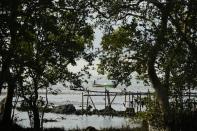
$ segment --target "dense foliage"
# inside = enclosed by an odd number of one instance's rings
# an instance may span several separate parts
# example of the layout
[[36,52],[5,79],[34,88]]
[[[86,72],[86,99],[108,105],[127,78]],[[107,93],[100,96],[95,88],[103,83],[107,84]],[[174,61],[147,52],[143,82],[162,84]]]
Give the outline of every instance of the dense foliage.
[[83,58],[91,62],[91,56],[84,51],[92,46],[93,34],[93,30],[90,24],[87,23],[89,12],[85,1],[75,0],[69,0],[65,1],[61,0],[56,1],[40,0],[2,0],[0,3],[0,39],[1,43],[0,48],[0,90],[2,90],[3,85],[8,85],[8,92],[5,109],[3,120],[4,123],[10,121],[12,102],[12,98],[14,93],[14,89],[18,88],[17,90],[19,96],[23,97],[32,110],[34,118],[34,128],[40,128],[38,105],[40,102],[38,93],[38,89],[42,88],[46,88],[51,84],[55,84],[58,82],[70,82],[76,86],[80,86],[81,82],[77,73],[76,75],[67,69],[69,64],[75,65],[77,58]]
[[[137,78],[141,79],[145,82],[151,83],[156,92],[160,108],[162,111],[164,120],[164,124],[167,128],[170,124],[172,119],[170,115],[173,107],[168,103],[178,96],[181,96],[179,103],[184,100],[183,94],[196,87],[197,83],[197,43],[196,27],[197,21],[197,15],[196,10],[197,4],[195,1],[179,0],[132,0],[134,1],[127,0],[123,1],[119,0],[110,0],[108,1],[94,1],[94,8],[97,13],[98,12],[99,23],[105,23],[107,27],[106,33],[103,38],[102,43],[102,51],[100,59],[101,59],[100,72],[108,74],[108,78],[117,80],[117,83],[122,83],[127,85],[131,85],[131,80],[137,73]],[[181,106],[185,106],[182,102]]]

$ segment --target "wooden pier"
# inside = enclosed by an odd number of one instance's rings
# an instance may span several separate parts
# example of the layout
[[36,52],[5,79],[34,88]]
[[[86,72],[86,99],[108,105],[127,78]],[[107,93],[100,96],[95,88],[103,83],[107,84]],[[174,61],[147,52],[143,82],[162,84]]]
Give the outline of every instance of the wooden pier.
[[[105,91],[95,91],[87,90],[84,92],[82,92],[82,104],[81,102],[82,111],[85,110],[89,111],[90,109],[90,105],[94,108],[92,109],[98,110],[95,102],[93,99],[93,97],[104,97],[104,101],[103,103],[104,107],[102,108],[107,109],[113,109],[112,106],[112,105],[116,103],[114,103],[115,99],[117,99],[117,96],[122,97],[123,102],[122,100],[120,103],[122,102],[121,108],[124,108],[126,113],[133,113],[140,112],[146,109],[143,107],[148,104],[149,99],[153,99],[154,98],[154,94],[149,92],[130,92],[123,91],[125,92],[110,92],[109,90],[105,89]],[[84,99],[85,98],[87,99]]]
[[[93,109],[98,111],[98,106],[96,102],[95,102],[93,98],[99,99],[97,98],[101,97],[104,98],[103,103],[103,109],[101,109],[99,110],[112,109],[113,111],[113,105],[118,104],[113,102],[117,99],[117,97],[121,98],[122,102],[118,99],[119,102],[123,104],[119,105],[121,109],[125,108],[124,109],[125,114],[131,114],[135,113],[142,112],[146,111],[148,106],[149,106],[150,102],[154,102],[156,105],[156,100],[155,93],[151,93],[149,90],[146,92],[132,92],[128,91],[118,92],[110,92],[110,91],[106,89],[103,91],[95,91],[87,90],[83,92],[82,93],[82,101],[81,105],[82,111],[90,111],[92,107]],[[193,99],[190,98],[194,97],[192,98],[197,98],[197,93],[183,93],[183,96],[189,98],[190,104],[194,104],[192,106],[197,109],[197,100],[194,101],[196,102],[192,102]],[[175,102],[174,102],[175,104],[177,103]]]

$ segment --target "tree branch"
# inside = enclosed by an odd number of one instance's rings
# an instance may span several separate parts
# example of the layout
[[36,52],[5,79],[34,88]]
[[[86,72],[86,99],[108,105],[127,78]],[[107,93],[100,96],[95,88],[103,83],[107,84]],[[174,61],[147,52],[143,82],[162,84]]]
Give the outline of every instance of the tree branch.
[[197,46],[195,46],[195,44],[191,42],[190,42],[189,38],[191,37],[186,36],[186,35],[182,30],[180,26],[181,24],[176,21],[178,20],[175,20],[170,14],[169,17],[170,18],[172,23],[176,28],[181,37],[182,41],[185,41],[188,46],[192,52],[193,52],[196,57],[197,57]]

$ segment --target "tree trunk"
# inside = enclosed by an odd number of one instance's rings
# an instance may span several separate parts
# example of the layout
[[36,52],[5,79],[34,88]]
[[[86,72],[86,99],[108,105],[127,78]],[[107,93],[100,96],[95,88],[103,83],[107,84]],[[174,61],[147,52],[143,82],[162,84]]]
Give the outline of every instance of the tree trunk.
[[13,121],[11,119],[12,107],[12,102],[14,94],[14,90],[16,86],[16,84],[14,80],[9,80],[8,83],[8,87],[7,96],[6,100],[5,107],[3,115],[3,123],[8,124],[9,124]]
[[33,102],[33,110],[32,108],[33,113],[34,117],[33,115],[34,119],[34,130],[36,131],[40,131],[41,130],[40,119],[39,114],[39,110],[37,105],[38,95],[38,79],[37,78],[33,78],[34,86],[34,94],[35,96],[32,102]]
[[170,127],[169,126],[170,115],[169,114],[170,109],[169,102],[168,90],[166,88],[162,87],[162,85],[157,77],[155,78],[152,73],[151,75],[149,70],[149,77],[153,87],[155,89],[156,95],[157,98],[160,106],[160,108],[162,111],[164,118],[164,122],[166,123],[164,123],[166,127],[166,130],[169,130]]
[[4,81],[4,80],[0,78],[0,96],[1,94],[3,85]]
[[[42,130],[43,130],[44,116],[44,114],[48,106],[48,89],[46,85],[46,93],[45,91],[46,102],[45,106],[42,112],[41,120],[39,121],[41,121],[41,125],[40,125]],[[82,95],[83,97],[83,94]],[[83,106],[82,105],[82,107],[83,107]]]
[[32,110],[33,110],[33,114],[34,120],[33,118],[34,122],[34,130],[36,131],[40,131],[41,129],[40,124],[39,111],[37,107],[38,106],[34,106]]
[[170,108],[169,103],[168,88],[165,84],[165,86],[161,84],[161,83],[156,73],[156,71],[154,65],[156,59],[156,55],[155,48],[153,52],[152,50],[150,57],[151,56],[148,61],[148,72],[149,78],[152,84],[152,86],[155,90],[158,101],[164,117],[164,119],[166,130],[169,130],[170,129],[169,124],[170,117],[169,112]]
[[6,60],[5,59],[2,65],[2,69],[0,73],[0,96],[1,94],[1,90],[2,92],[3,85],[7,78],[8,71],[10,63],[10,54]]
[[[148,54],[149,58],[147,63],[148,71],[149,78],[152,84],[152,87],[155,89],[156,95],[157,98],[160,106],[160,108],[163,114],[165,125],[164,124],[165,128],[166,131],[170,130],[170,125],[169,120],[170,122],[170,117],[169,112],[170,114],[169,96],[168,92],[169,88],[169,77],[170,69],[167,69],[165,72],[165,80],[163,84],[161,82],[157,74],[155,67],[156,60],[159,53],[162,48],[162,45],[166,45],[168,44],[167,39],[167,25],[168,17],[170,10],[172,7],[171,3],[170,1],[167,5],[160,8],[161,14],[162,12],[161,18],[161,22],[160,24],[161,28],[158,34],[156,43],[152,48]],[[167,7],[169,6],[169,10],[166,9],[168,9]]]

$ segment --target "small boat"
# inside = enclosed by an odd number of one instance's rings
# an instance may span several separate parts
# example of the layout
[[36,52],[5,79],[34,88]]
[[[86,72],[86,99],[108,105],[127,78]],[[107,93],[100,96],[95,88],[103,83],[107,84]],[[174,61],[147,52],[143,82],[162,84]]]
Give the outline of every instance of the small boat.
[[93,86],[94,87],[103,87],[110,88],[114,88],[116,86],[113,84],[109,84],[103,83],[105,84],[99,84],[95,82],[97,81],[94,81]]

